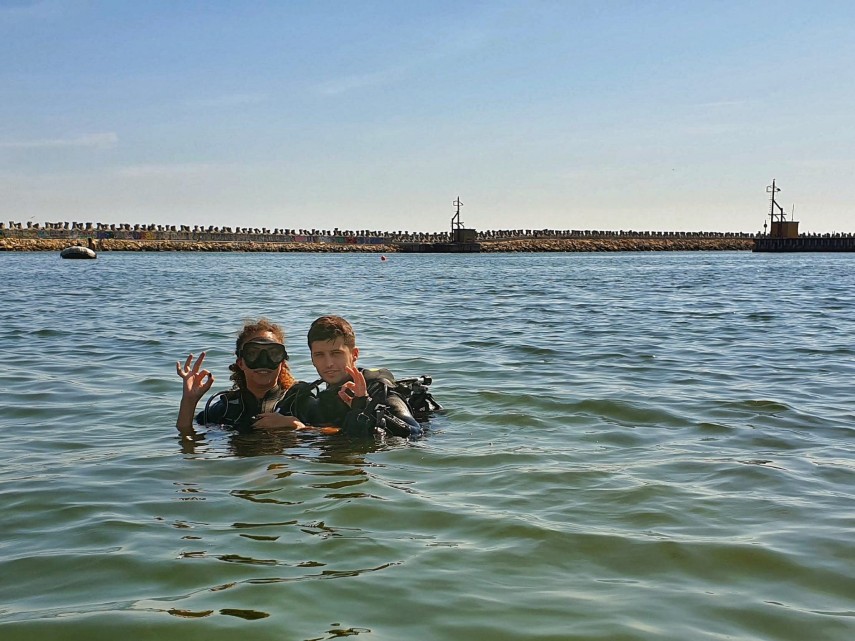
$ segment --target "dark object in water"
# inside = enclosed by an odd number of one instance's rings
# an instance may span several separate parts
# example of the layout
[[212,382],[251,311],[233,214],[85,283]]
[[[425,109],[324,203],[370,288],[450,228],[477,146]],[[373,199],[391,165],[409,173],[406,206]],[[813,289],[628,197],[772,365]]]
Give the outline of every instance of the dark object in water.
[[410,408],[414,417],[420,421],[425,421],[431,413],[445,409],[433,398],[428,388],[432,383],[432,377],[428,375],[423,375],[418,377],[399,379],[396,381],[396,385],[393,389],[397,393],[406,401]]
[[80,246],[71,246],[62,250],[60,254],[61,258],[68,259],[94,259],[98,257],[95,251],[89,248]]

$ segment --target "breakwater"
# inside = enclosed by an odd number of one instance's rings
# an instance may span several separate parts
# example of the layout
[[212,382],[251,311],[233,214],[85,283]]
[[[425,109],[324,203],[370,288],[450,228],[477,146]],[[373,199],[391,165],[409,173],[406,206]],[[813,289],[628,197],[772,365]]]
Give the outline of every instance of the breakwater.
[[717,251],[750,250],[753,243],[752,239],[715,237],[711,238],[698,236],[681,238],[643,237],[610,237],[590,238],[528,239],[481,242],[481,252],[604,252],[627,251]]
[[[396,247],[391,245],[373,244],[369,245],[295,242],[284,243],[245,241],[207,241],[201,242],[189,241],[134,240],[108,239],[93,241],[92,248],[100,252],[118,251],[133,252],[322,252],[339,253],[352,252],[391,253],[397,251]],[[63,240],[53,239],[26,239],[0,238],[0,251],[58,251],[70,245],[79,245],[86,246],[88,239]]]
[[[450,241],[449,232],[431,233],[323,230],[288,230],[167,227],[65,223],[30,224],[26,226],[12,222],[7,226],[0,222],[0,251],[58,251],[70,245],[88,245],[99,251],[169,252],[174,251],[217,252],[358,252],[391,253],[399,251],[404,243],[441,243]],[[476,233],[482,252],[564,252],[752,250],[754,235],[736,232],[612,231],[582,230],[521,230],[489,230]]]
[[855,252],[855,236],[851,233],[843,234],[812,235],[803,235],[793,238],[759,237],[754,239],[753,251],[758,252]]
[[[481,243],[481,251],[490,253],[513,252],[605,252],[628,251],[718,251],[751,250],[754,244],[751,239],[692,238],[674,239],[632,238],[600,238],[596,239],[532,239],[485,241]],[[211,241],[205,242],[175,241],[123,240],[110,239],[94,242],[94,248],[99,251],[171,252],[178,251],[203,252],[318,252],[341,253],[395,253],[400,251],[400,244],[344,244],[295,242],[289,243],[233,241]],[[71,244],[86,245],[85,241],[77,240],[0,238],[0,251],[59,251]]]

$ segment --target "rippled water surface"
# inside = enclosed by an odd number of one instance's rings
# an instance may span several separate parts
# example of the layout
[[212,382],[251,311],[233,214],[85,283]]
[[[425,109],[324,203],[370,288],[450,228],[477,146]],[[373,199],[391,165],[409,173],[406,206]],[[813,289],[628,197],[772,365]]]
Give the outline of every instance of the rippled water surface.
[[[256,254],[103,254],[95,261],[62,261],[54,254],[0,254],[0,348],[3,354],[0,474],[0,639],[334,639],[353,635],[369,640],[569,639],[590,640],[850,640],[855,638],[855,455],[855,302],[855,255],[718,253],[416,256]],[[312,319],[325,312],[345,315],[356,327],[363,366],[387,366],[399,375],[433,374],[435,396],[448,410],[432,419],[430,436],[418,442],[357,443],[311,433],[236,435],[211,428],[194,451],[182,452],[174,426],[180,391],[175,359],[205,349],[219,388],[226,387],[235,332],[245,317],[264,314],[285,325],[296,376],[314,379],[304,335]]]

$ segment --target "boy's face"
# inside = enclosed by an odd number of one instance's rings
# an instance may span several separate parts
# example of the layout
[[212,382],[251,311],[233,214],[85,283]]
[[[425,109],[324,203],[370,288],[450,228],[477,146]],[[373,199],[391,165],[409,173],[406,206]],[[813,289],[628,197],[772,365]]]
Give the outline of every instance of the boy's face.
[[320,377],[329,385],[340,385],[350,379],[346,368],[354,366],[358,355],[358,347],[350,348],[344,344],[344,338],[338,338],[334,340],[314,341],[311,345],[311,359]]

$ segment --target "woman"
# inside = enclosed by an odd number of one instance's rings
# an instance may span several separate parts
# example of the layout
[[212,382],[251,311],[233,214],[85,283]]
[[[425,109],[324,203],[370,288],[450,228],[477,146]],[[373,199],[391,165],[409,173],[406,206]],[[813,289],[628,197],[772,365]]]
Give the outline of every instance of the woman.
[[247,321],[236,340],[236,362],[229,366],[233,388],[213,396],[202,411],[196,414],[196,406],[213,384],[214,378],[210,371],[201,368],[206,355],[203,351],[195,362],[191,353],[183,365],[176,361],[177,374],[184,380],[182,397],[176,426],[183,437],[192,438],[194,417],[196,422],[202,424],[225,424],[239,429],[258,428],[301,428],[306,427],[293,416],[286,416],[279,412],[282,399],[295,381],[288,367],[282,327],[262,318],[256,321]]

